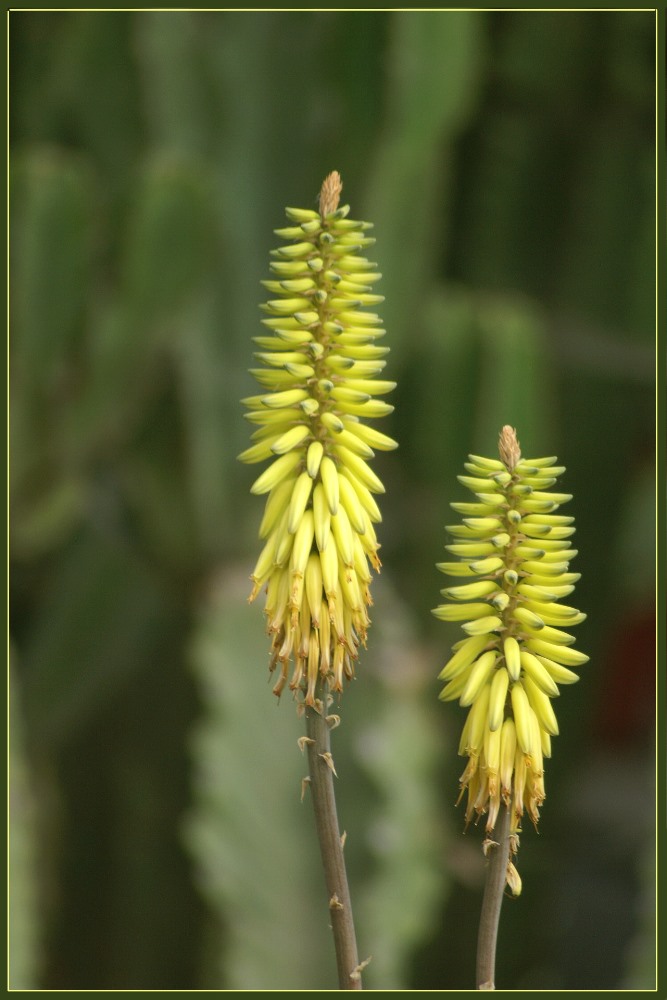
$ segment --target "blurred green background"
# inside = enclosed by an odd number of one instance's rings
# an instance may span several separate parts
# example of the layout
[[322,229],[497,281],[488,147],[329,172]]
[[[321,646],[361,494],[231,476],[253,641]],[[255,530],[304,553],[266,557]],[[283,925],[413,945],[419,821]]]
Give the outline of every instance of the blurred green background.
[[472,986],[483,871],[480,828],[464,833],[456,801],[462,709],[437,702],[439,672],[459,629],[434,621],[450,501],[465,499],[456,478],[469,451],[493,455],[500,426],[513,424],[526,455],[559,455],[578,528],[578,647],[591,655],[578,686],[564,689],[539,835],[526,827],[519,856],[524,895],[503,905],[496,982],[507,989],[613,989],[654,987],[655,283],[655,25],[653,12],[353,12],[73,12],[15,12],[10,15],[11,250],[11,696],[10,986],[35,989],[335,988],[336,976],[311,808],[299,795],[306,764],[296,746],[303,729],[288,698],[277,708],[266,682],[268,653],[260,605],[246,606],[263,502],[247,492],[258,471],[235,461],[250,437],[239,399],[256,391],[249,374],[262,290],[284,205],[313,207],[324,174],[339,169],[353,217],[374,221],[389,358],[395,413],[381,425],[401,446],[374,465],[387,487],[381,529],[383,572],[374,585],[373,627],[333,745],[358,936],[369,988],[462,989]]

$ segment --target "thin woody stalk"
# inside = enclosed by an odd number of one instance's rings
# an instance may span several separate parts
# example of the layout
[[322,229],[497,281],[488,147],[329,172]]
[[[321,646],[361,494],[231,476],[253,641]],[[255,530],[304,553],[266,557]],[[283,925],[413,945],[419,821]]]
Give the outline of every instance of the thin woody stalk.
[[496,825],[493,841],[487,841],[487,856],[488,860],[478,936],[476,978],[476,989],[481,990],[495,990],[495,966],[497,939],[502,902],[507,876],[507,870],[510,852],[509,829],[509,809],[503,805]]
[[361,967],[359,963],[353,916],[343,849],[344,840],[341,836],[338,822],[334,786],[334,768],[330,745],[330,723],[323,713],[309,706],[306,710],[306,724],[310,782],[314,808],[315,820],[324,871],[336,956],[339,985],[340,989],[361,989]]

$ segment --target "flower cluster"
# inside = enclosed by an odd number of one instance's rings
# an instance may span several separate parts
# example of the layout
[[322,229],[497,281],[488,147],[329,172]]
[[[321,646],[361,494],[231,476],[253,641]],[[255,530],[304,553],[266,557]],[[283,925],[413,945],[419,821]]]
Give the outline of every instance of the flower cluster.
[[469,759],[461,778],[461,795],[467,790],[466,823],[488,812],[487,833],[493,833],[502,800],[510,810],[511,847],[515,853],[524,809],[536,826],[544,797],[543,758],[551,756],[551,739],[559,730],[551,699],[559,694],[558,686],[579,680],[571,668],[585,663],[589,658],[571,647],[576,638],[564,630],[581,622],[587,617],[575,608],[558,603],[572,592],[580,574],[569,572],[569,562],[578,554],[571,546],[574,518],[555,513],[572,496],[549,491],[565,468],[554,465],[557,458],[522,459],[515,431],[506,425],[499,436],[500,460],[471,455],[459,481],[475,494],[475,502],[450,504],[462,516],[462,524],[445,528],[455,541],[446,547],[459,560],[437,564],[442,573],[467,581],[440,591],[449,602],[433,610],[435,617],[448,622],[461,621],[465,637],[453,646],[453,654],[438,677],[446,683],[439,697],[444,701],[455,700],[469,709],[458,751]]
[[238,457],[248,463],[274,459],[251,487],[252,494],[268,494],[259,534],[265,543],[252,575],[251,601],[266,586],[265,616],[272,641],[270,671],[279,670],[273,691],[279,696],[288,681],[290,661],[294,662],[289,686],[304,704],[315,707],[318,682],[324,679],[331,691],[342,692],[344,678],[352,679],[359,646],[365,642],[369,619],[371,569],[381,568],[374,524],[382,519],[373,494],[384,492],[383,484],[367,463],[376,450],[394,450],[397,442],[362,421],[391,414],[393,407],[377,398],[393,389],[396,383],[377,379],[389,349],[377,343],[384,334],[379,316],[364,309],[384,300],[372,290],[381,276],[359,252],[376,242],[365,234],[372,225],[348,218],[349,206],[337,207],[342,186],[336,171],[326,178],[320,194],[320,211],[286,208],[289,226],[275,231],[288,244],[272,252],[272,280],[262,282],[273,297],[263,306],[268,335],[253,338],[260,349],[256,356],[264,367],[251,371],[264,391],[245,400],[247,419],[256,426],[253,445]]

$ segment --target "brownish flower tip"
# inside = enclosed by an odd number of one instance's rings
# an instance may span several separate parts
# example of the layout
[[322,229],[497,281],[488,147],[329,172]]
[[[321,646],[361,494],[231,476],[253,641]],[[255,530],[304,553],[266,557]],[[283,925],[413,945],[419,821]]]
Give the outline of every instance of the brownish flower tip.
[[337,209],[343,185],[339,173],[333,170],[325,179],[322,186],[319,198],[319,207],[320,215],[323,220],[331,213]]
[[513,472],[521,457],[521,452],[515,429],[508,425],[505,425],[500,432],[498,445],[500,457],[509,472]]

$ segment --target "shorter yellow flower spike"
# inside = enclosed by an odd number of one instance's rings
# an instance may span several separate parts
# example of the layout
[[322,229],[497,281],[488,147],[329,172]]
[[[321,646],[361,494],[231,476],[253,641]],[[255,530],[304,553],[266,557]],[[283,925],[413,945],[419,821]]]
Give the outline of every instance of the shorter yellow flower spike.
[[[505,425],[499,437],[499,460],[471,454],[459,481],[475,494],[475,503],[453,503],[451,507],[463,516],[461,524],[446,528],[457,541],[446,547],[459,561],[436,564],[443,573],[463,581],[440,591],[449,602],[433,609],[433,614],[442,621],[459,622],[466,637],[454,645],[453,654],[438,676],[445,683],[440,700],[456,700],[469,709],[458,751],[469,760],[460,780],[460,798],[467,791],[466,823],[487,814],[486,838],[493,834],[501,801],[510,809],[510,842],[513,855],[517,852],[524,810],[536,827],[544,797],[543,758],[551,755],[551,737],[559,733],[551,699],[559,694],[558,685],[574,683],[579,677],[571,668],[587,663],[588,657],[571,647],[575,637],[563,630],[583,621],[586,616],[559,601],[571,594],[580,575],[569,571],[569,563],[578,553],[570,547],[574,519],[554,513],[572,495],[548,492],[565,468],[555,465],[557,458],[523,459],[514,428]],[[521,890],[521,879],[511,861],[508,868],[508,886],[516,896]]]
[[371,290],[381,276],[361,252],[375,241],[366,236],[371,224],[348,218],[349,206],[338,206],[343,183],[335,170],[323,181],[318,210],[287,208],[288,226],[275,231],[288,244],[272,252],[272,278],[262,283],[272,297],[263,305],[265,334],[254,338],[261,368],[250,370],[264,391],[245,399],[246,417],[255,427],[252,445],[238,457],[244,462],[272,461],[251,486],[251,493],[268,496],[259,534],[265,543],[253,573],[252,601],[266,587],[265,613],[272,642],[270,670],[278,675],[273,691],[278,697],[288,684],[300,706],[317,707],[320,681],[337,693],[353,675],[359,646],[365,644],[369,618],[371,568],[380,571],[379,548],[373,525],[382,519],[373,494],[384,493],[384,486],[369,464],[376,450],[388,451],[398,446],[393,439],[362,421],[390,414],[394,407],[376,398],[393,390],[396,383],[379,379],[389,349],[378,344],[384,333],[379,316],[366,310],[383,300]]

